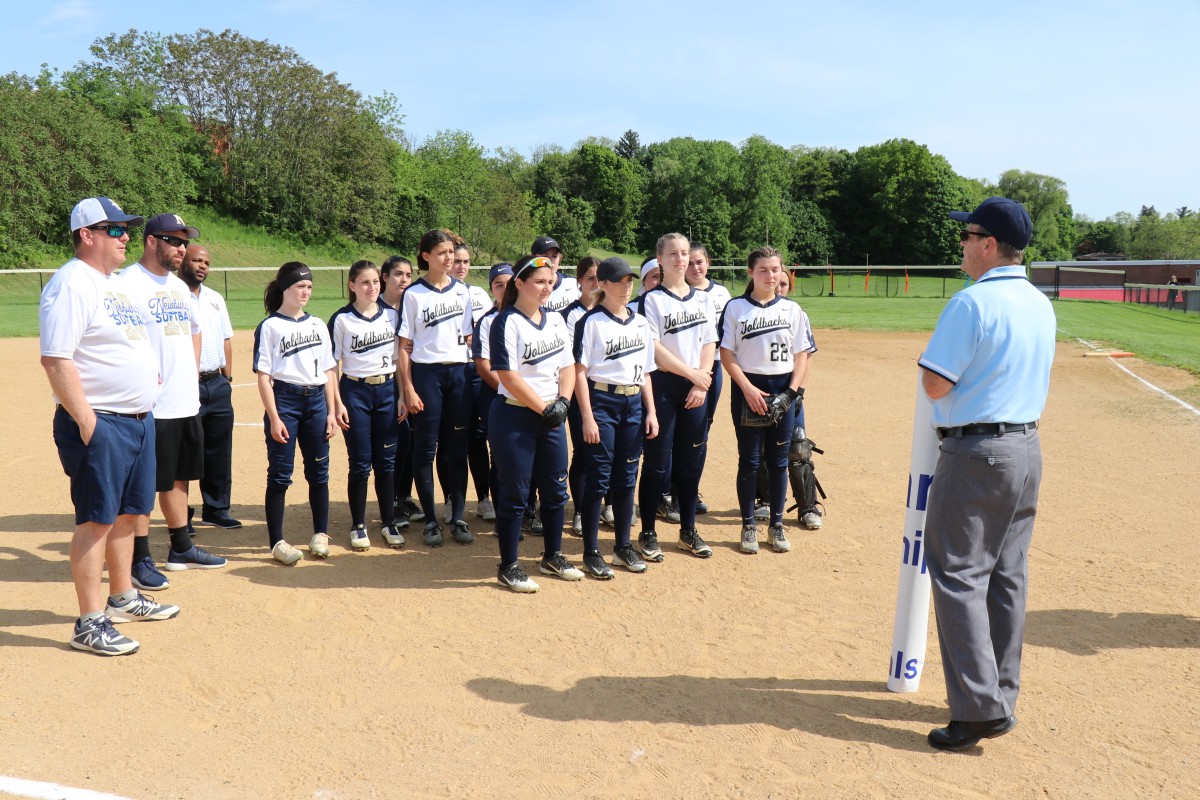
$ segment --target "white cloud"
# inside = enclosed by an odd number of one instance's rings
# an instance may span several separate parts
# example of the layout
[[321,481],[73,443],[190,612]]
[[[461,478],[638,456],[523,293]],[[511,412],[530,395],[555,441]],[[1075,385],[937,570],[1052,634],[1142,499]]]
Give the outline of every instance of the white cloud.
[[90,19],[99,13],[98,8],[94,7],[91,0],[65,0],[52,7],[46,15],[38,21],[38,27],[45,29],[77,29]]

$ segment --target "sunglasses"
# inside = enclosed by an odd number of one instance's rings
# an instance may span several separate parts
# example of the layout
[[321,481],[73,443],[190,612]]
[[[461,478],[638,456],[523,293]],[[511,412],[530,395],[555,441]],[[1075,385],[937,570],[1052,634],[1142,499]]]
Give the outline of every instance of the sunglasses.
[[105,231],[111,238],[120,238],[128,234],[129,230],[129,226],[104,223],[91,226],[87,226],[89,230],[98,231]]
[[173,247],[184,247],[188,244],[190,240],[174,236],[162,234],[150,234],[150,237],[160,240]]
[[960,242],[967,242],[968,237],[973,235],[986,238],[995,236],[993,234],[977,231],[965,230],[960,231],[959,236]]

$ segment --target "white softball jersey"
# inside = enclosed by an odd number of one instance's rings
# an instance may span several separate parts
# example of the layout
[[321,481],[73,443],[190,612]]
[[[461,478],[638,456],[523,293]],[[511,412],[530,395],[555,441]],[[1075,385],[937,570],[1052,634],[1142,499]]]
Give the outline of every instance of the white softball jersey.
[[709,279],[709,286],[701,291],[707,292],[712,303],[715,319],[720,320],[723,311],[725,307],[732,298],[728,289],[723,285]]
[[494,306],[477,322],[472,341],[473,359],[490,359],[490,334],[492,326],[499,312]]
[[716,320],[709,294],[689,287],[687,294],[681,297],[674,294],[663,285],[659,285],[642,297],[642,313],[648,322],[653,337],[685,364],[693,368],[699,367],[701,352],[705,344],[717,341]]
[[404,292],[400,319],[399,336],[413,342],[412,361],[419,363],[467,363],[467,338],[472,332],[473,306],[467,284],[452,278],[445,288],[439,290],[421,278],[409,286]]
[[556,273],[557,277],[555,286],[544,307],[548,310],[561,313],[572,303],[581,297],[582,293],[575,278]]
[[[488,292],[481,287],[468,284],[469,291],[472,307],[472,332],[477,326],[480,321],[494,306],[494,301]],[[467,345],[467,359],[469,363],[473,358],[472,345]],[[474,342],[474,334],[472,334],[472,342]]]
[[333,357],[328,328],[320,319],[307,313],[297,320],[275,312],[261,322],[255,330],[253,368],[255,373],[266,372],[273,379],[296,385],[310,386],[323,385],[327,382],[326,371],[337,365]]
[[342,373],[357,378],[362,378],[395,373],[396,330],[398,321],[398,312],[384,304],[379,304],[375,315],[367,317],[358,312],[352,304],[348,304],[334,313],[329,322],[331,345],[334,359],[341,362]]
[[[541,309],[541,323],[535,324],[515,307],[510,307],[496,315],[490,331],[490,360],[493,371],[515,371],[543,401],[551,401],[559,396],[559,371],[573,366],[573,362],[565,321],[560,314]],[[513,397],[502,381],[498,392],[506,397]]]
[[587,377],[595,382],[622,385],[644,385],[646,374],[655,370],[654,343],[648,323],[644,317],[630,313],[625,320],[620,320],[603,306],[598,306],[582,317],[575,331],[573,352],[574,360],[585,367]]
[[730,301],[726,307],[722,322],[721,348],[731,352],[744,372],[762,375],[777,375],[791,372],[793,368],[793,354],[810,351],[813,343],[806,332],[804,313],[796,303],[788,298],[776,297],[763,305],[748,296],[741,296]]
[[152,410],[158,395],[158,365],[141,312],[117,280],[77,259],[73,259],[55,272],[42,291],[39,307],[40,355],[74,361],[85,397],[93,410],[119,413],[142,413]]
[[192,336],[202,331],[195,313],[191,292],[179,277],[170,273],[162,276],[156,275],[138,262],[121,271],[116,280],[139,309],[154,349],[161,382],[154,410],[156,419],[176,419],[196,416],[200,411],[198,368]]

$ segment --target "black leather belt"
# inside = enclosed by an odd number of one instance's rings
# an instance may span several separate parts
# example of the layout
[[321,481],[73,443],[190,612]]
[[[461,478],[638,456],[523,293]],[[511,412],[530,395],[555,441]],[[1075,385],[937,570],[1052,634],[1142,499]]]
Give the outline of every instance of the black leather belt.
[[324,385],[299,385],[277,380],[273,382],[273,387],[277,390],[281,389],[290,393],[302,396],[310,396],[323,393],[325,389]]
[[[150,412],[146,412],[128,413],[94,409],[94,414],[113,416],[138,420],[143,420],[150,415]],[[69,412],[60,404],[56,404],[56,409],[62,411],[70,416]]]
[[201,371],[199,374],[199,380],[203,381],[210,380],[220,377],[223,378],[227,377],[219,370],[215,371]]
[[941,440],[949,437],[958,438],[969,436],[1003,435],[1009,433],[1019,432],[1023,433],[1031,430],[1035,430],[1040,426],[1037,420],[1026,423],[980,423],[963,426],[937,429],[938,438]]

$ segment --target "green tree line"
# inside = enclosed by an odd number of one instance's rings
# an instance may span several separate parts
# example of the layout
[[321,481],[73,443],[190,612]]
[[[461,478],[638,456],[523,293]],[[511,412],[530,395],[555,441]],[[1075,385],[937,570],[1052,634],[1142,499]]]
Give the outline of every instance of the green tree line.
[[238,34],[201,29],[192,34],[163,35],[133,30],[96,40],[90,59],[62,73],[46,68],[37,76],[8,74],[0,84],[0,267],[23,266],[40,253],[61,250],[67,242],[64,219],[80,197],[103,193],[144,214],[199,204],[298,242],[369,243],[410,254],[423,230],[452,227],[473,244],[477,261],[516,257],[538,233],[552,233],[571,261],[591,251],[650,252],[659,234],[676,229],[707,245],[716,263],[738,263],[754,247],[771,243],[793,264],[945,264],[959,261],[956,231],[946,212],[970,207],[992,193],[1024,201],[1036,222],[1029,260],[1062,260],[1090,252],[1122,252],[1141,259],[1200,256],[1200,217],[1185,207],[1162,217],[1151,207],[1098,222],[1073,214],[1065,184],[1057,178],[1013,169],[995,183],[958,176],[945,158],[914,141],[897,139],[853,150],[783,146],[756,135],[739,144],[682,137],[644,145],[634,130],[616,140],[593,136],[567,148],[548,146],[526,156],[511,148],[487,149],[468,132],[448,129],[417,143],[408,140],[398,97],[367,97],[306,61],[295,50]]

